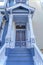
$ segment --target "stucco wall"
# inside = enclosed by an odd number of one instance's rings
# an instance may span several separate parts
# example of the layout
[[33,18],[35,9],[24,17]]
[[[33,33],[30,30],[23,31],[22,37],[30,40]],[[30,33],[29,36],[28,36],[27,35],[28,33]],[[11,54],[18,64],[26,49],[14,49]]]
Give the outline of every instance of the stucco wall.
[[36,42],[39,48],[42,49],[43,49],[43,8],[41,7],[40,0],[29,0],[30,7],[31,6],[36,8],[33,18],[33,28],[36,40]]

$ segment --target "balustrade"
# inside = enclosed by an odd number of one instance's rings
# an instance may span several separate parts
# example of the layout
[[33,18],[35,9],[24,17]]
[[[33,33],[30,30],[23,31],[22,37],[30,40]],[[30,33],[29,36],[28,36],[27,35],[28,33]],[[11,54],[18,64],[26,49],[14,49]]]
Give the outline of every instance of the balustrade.
[[5,43],[4,45],[0,50],[0,65],[5,65],[6,62],[5,62],[7,58],[5,55],[6,45]]
[[43,55],[35,43],[34,45],[33,43],[35,55],[34,58],[35,65],[43,65]]

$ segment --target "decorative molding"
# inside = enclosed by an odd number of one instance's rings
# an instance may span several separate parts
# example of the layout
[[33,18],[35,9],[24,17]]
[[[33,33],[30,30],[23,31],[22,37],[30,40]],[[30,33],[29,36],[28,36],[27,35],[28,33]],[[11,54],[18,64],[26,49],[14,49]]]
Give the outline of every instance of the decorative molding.
[[8,11],[12,9],[14,9],[20,7],[20,6],[25,8],[29,10],[34,12],[35,8],[29,6],[28,8],[28,5],[23,4],[19,3],[20,4],[14,4],[16,5],[5,9],[7,9],[7,11]]

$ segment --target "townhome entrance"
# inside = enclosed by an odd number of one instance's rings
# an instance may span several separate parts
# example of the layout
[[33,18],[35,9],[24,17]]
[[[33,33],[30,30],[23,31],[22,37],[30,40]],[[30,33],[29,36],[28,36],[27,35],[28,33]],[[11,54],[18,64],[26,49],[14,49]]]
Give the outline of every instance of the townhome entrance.
[[26,31],[26,26],[24,25],[17,25],[16,28],[16,42],[15,46],[18,47],[26,47],[26,34],[25,29]]

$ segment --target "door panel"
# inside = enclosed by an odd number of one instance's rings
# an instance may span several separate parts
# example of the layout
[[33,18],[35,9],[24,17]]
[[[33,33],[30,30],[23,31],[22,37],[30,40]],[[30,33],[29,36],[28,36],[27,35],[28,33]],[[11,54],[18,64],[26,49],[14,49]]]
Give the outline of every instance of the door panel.
[[25,30],[20,30],[16,31],[16,48],[17,46],[20,47],[25,47],[26,45],[26,41],[25,43],[26,39],[25,34]]
[[21,40],[24,41],[25,41],[25,31],[22,31],[21,34]]
[[26,46],[26,42],[25,31],[22,31],[21,34],[21,47],[25,47]]

